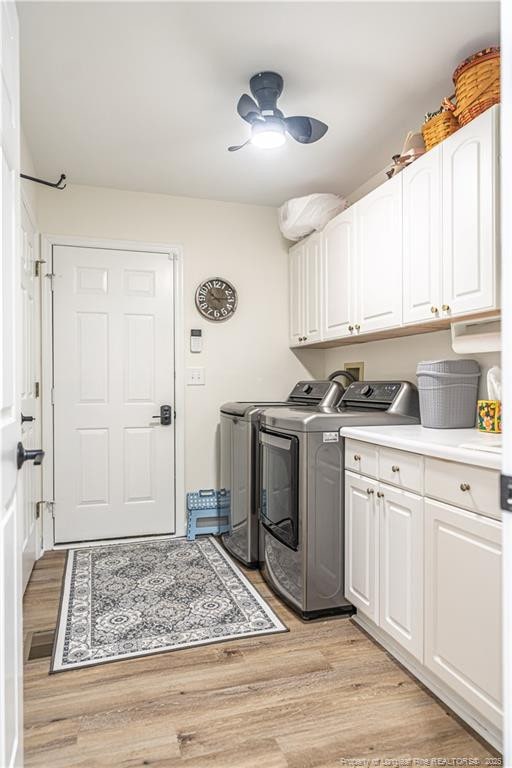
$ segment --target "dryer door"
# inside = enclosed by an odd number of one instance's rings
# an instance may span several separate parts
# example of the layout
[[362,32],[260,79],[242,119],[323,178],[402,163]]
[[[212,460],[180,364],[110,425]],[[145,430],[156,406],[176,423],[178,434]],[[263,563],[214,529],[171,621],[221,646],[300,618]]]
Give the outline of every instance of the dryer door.
[[261,483],[260,516],[262,524],[268,532],[291,549],[298,550],[298,535],[299,528],[298,513],[298,481],[299,459],[299,440],[297,436],[281,434],[267,430],[260,430],[260,461]]

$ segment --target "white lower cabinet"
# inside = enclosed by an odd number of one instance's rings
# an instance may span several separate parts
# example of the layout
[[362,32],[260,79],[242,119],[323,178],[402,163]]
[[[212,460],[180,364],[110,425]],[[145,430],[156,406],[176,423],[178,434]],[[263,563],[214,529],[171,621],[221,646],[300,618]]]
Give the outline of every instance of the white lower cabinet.
[[422,550],[423,528],[423,500],[417,495],[381,484],[369,478],[346,471],[345,529],[346,533],[346,597],[363,613],[398,641],[412,654],[422,661],[423,647],[423,561]]
[[[490,486],[490,475],[497,490],[497,471],[424,456],[368,443],[365,447],[374,454],[371,465],[375,479],[356,471],[345,470],[345,596],[356,608],[361,625],[472,726],[499,749],[502,741],[502,653],[501,640],[502,526]],[[345,444],[346,466],[362,465],[363,442],[348,438]],[[451,477],[469,509],[453,505],[445,487]],[[459,488],[462,478],[478,503],[475,512]],[[397,484],[403,467],[405,481],[421,491],[417,494]],[[434,493],[444,497],[446,501],[429,498]],[[387,482],[388,475],[396,485]]]
[[378,493],[382,494],[379,498],[380,557],[379,578],[380,584],[380,596],[379,625],[416,658],[423,662],[423,500],[420,496],[380,484]]
[[501,524],[485,517],[427,499],[425,505],[425,665],[492,723],[500,729],[502,719],[501,600]]
[[377,507],[377,498],[378,482],[346,471],[345,476],[345,537],[346,543],[345,574],[345,595],[349,601],[372,620],[378,623],[378,586],[379,538]]

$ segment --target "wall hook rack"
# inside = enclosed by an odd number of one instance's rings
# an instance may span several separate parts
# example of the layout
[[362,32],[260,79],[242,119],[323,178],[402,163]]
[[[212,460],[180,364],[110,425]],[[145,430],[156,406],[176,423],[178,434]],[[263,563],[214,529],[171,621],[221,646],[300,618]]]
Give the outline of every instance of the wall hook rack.
[[22,179],[28,180],[34,182],[45,185],[49,187],[57,189],[62,190],[66,187],[66,175],[62,174],[57,182],[53,183],[45,180],[21,173],[20,175]]

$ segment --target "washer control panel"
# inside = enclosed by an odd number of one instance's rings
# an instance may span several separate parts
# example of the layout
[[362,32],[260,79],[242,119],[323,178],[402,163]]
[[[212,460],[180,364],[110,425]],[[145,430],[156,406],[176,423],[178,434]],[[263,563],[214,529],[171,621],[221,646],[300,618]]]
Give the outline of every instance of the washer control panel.
[[350,384],[343,395],[342,401],[345,403],[350,402],[355,403],[371,402],[387,404],[392,403],[398,394],[402,386],[402,382],[386,382],[378,381],[374,382],[370,381],[358,381]]

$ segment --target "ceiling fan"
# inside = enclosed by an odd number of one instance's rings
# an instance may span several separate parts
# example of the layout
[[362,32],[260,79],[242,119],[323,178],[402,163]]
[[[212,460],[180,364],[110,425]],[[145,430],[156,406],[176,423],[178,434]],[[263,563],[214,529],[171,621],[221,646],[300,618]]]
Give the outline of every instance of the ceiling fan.
[[228,151],[234,152],[251,143],[261,148],[273,148],[285,144],[287,133],[301,144],[309,144],[317,141],[322,138],[328,129],[326,124],[314,118],[303,116],[294,116],[286,118],[276,105],[283,89],[283,79],[279,74],[272,72],[262,72],[253,76],[250,80],[250,89],[254,99],[245,92],[239,100],[237,107],[238,114],[251,125],[251,137],[242,144],[228,147]]

